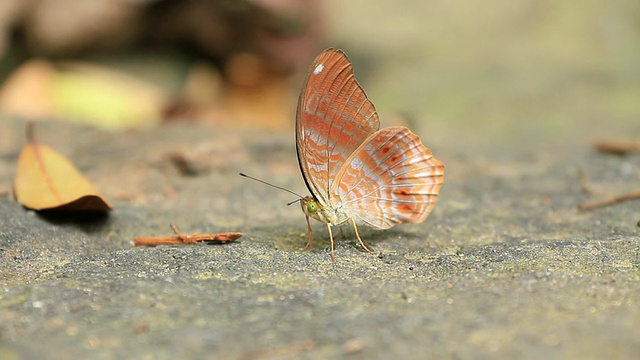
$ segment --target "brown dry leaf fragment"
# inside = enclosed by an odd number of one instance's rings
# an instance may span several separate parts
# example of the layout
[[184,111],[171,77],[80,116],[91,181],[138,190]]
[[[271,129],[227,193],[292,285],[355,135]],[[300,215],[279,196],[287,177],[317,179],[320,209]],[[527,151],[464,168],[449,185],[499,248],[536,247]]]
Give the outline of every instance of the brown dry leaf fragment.
[[361,338],[355,337],[357,338],[354,338],[350,339],[343,343],[342,347],[345,355],[351,355],[357,353],[361,351],[365,348],[366,344],[364,340]]
[[601,152],[615,154],[620,155],[624,155],[630,153],[640,153],[640,142],[629,141],[610,139],[604,139],[598,141],[594,143],[594,147]]
[[32,134],[33,124],[28,124],[28,141],[19,156],[14,184],[14,191],[17,201],[25,207],[36,210],[71,210],[94,211],[106,211],[111,210],[110,204],[98,194],[92,185],[74,166],[71,162],[62,155],[47,146],[36,143]]
[[269,348],[265,348],[248,351],[238,357],[239,359],[246,360],[253,359],[294,357],[292,358],[301,357],[299,355],[314,348],[315,344],[312,340],[307,340],[301,342]]

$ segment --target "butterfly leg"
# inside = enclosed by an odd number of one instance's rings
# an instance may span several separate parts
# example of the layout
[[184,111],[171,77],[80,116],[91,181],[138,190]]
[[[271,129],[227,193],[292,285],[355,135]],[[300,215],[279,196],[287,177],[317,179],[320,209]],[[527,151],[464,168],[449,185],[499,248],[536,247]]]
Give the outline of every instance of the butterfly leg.
[[346,236],[345,236],[343,231],[342,224],[340,225],[339,226],[340,233],[343,239],[346,239]]
[[330,223],[327,223],[328,230],[330,238],[331,248],[331,255],[332,261],[335,261],[334,248],[334,242]]
[[306,245],[303,250],[305,250],[308,248],[312,247],[312,230],[309,219],[309,216],[306,216],[306,220],[308,227],[308,241]]
[[366,250],[368,253],[373,254],[373,252],[365,245],[360,236],[355,222],[353,219],[350,219],[353,225],[355,232],[356,235],[360,243],[364,250]]

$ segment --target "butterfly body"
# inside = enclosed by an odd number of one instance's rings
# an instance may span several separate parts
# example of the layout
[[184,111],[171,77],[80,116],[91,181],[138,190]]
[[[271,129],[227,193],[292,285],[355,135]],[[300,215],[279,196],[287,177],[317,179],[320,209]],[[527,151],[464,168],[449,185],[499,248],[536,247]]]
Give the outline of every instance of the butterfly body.
[[358,232],[357,225],[364,225],[377,229],[387,229],[399,223],[410,222],[416,223],[424,221],[434,205],[443,180],[444,165],[432,156],[431,151],[424,146],[418,137],[405,127],[397,126],[380,129],[377,112],[355,79],[350,62],[341,50],[327,49],[315,59],[304,85],[299,99],[296,123],[296,142],[299,165],[306,184],[312,195],[301,199],[301,205],[308,224],[309,237],[307,247],[312,243],[312,231],[309,221],[310,217],[326,224],[330,235],[333,259],[333,236],[330,227],[351,222],[357,237],[364,249],[371,252],[363,243]]
[[308,196],[300,200],[302,209],[306,216],[313,218],[323,223],[333,225],[340,225],[347,221],[350,217],[345,212],[342,206],[335,208],[328,206],[324,207],[320,207],[317,200],[312,197]]

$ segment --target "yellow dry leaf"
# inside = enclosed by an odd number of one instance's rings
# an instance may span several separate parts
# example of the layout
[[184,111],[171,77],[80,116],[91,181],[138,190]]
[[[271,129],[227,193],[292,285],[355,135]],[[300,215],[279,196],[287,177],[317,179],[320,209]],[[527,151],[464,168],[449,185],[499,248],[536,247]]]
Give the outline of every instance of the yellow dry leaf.
[[92,184],[83,176],[67,158],[47,146],[39,144],[30,139],[19,156],[14,184],[14,190],[17,201],[25,207],[36,210],[56,209],[61,210],[80,210],[103,211],[111,210],[109,203],[98,195]]

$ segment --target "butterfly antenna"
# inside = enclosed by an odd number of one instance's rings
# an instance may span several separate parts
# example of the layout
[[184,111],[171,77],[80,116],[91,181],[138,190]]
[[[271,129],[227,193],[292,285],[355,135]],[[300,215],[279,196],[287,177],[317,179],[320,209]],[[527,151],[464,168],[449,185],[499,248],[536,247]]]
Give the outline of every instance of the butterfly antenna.
[[298,197],[300,198],[287,204],[288,206],[303,199],[303,196],[300,195],[288,189],[272,184],[267,182],[248,175],[243,173],[239,173],[240,176],[248,178],[264,184],[275,188],[289,193]]
[[300,199],[297,199],[291,202],[287,203],[287,206],[289,206],[293,204],[302,200],[302,198],[298,198]]

